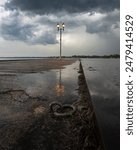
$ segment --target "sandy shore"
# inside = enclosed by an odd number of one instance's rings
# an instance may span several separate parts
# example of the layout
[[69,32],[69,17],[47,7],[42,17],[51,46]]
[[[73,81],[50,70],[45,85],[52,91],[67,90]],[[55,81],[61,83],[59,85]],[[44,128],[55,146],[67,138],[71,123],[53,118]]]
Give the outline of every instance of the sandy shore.
[[63,60],[57,59],[35,59],[31,60],[16,60],[4,61],[0,61],[0,72],[13,73],[30,73],[44,71],[51,69],[62,69],[65,65],[69,65],[75,62],[77,60],[75,59],[61,59]]

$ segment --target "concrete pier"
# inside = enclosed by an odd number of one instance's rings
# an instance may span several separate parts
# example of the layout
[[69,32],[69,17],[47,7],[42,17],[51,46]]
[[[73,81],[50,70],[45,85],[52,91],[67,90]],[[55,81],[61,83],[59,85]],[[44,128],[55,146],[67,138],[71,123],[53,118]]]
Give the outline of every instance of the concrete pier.
[[[88,88],[85,77],[81,62],[73,60],[62,60],[62,64],[60,60],[54,60],[50,66],[48,60],[44,65],[44,59],[41,63],[37,63],[31,59],[31,63],[28,61],[24,61],[20,62],[16,61],[8,64],[10,62],[2,62],[7,68],[2,66],[0,63],[1,72],[0,77],[0,81],[2,84],[0,90],[0,103],[1,107],[0,128],[0,149],[3,150],[70,150],[104,150],[104,144],[103,144],[94,109]],[[63,83],[61,73],[63,71],[56,72],[60,74],[58,83],[53,92],[52,85],[53,80],[50,86],[50,81],[57,77],[51,75],[55,75],[52,69],[61,69],[69,64],[70,68],[72,64],[77,63],[72,68],[76,75],[77,75],[74,79],[76,83],[71,86],[71,84],[69,85],[69,77],[73,72],[67,76],[64,80],[64,84]],[[30,76],[34,78],[31,83],[33,85],[35,81],[39,83],[35,91],[33,86],[22,86],[20,83],[27,82],[23,79],[30,78],[26,81],[32,80],[27,73],[32,73]],[[39,86],[44,84],[39,81],[38,82],[36,77],[39,76],[43,77],[43,73],[46,77],[43,82],[48,85],[44,90],[44,94],[39,95],[39,94],[43,88]],[[68,89],[65,94],[64,90],[67,89],[68,84],[72,90],[71,93]],[[29,71],[30,64],[33,66],[30,72]],[[57,95],[53,94],[57,91]],[[68,83],[65,79],[68,78]],[[45,67],[47,63],[48,68]],[[66,68],[66,72],[69,68]],[[14,80],[15,84],[12,83]],[[18,66],[23,66],[22,68]],[[37,75],[35,77],[35,72]],[[37,72],[41,72],[40,74]],[[36,65],[34,66],[32,64]]]

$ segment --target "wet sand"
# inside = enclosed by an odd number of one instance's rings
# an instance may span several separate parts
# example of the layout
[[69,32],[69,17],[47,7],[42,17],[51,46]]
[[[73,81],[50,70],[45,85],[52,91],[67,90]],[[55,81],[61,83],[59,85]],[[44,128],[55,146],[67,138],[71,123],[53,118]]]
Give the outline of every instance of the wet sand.
[[[1,109],[0,118],[0,150],[57,150],[86,150],[90,149],[95,150],[104,150],[104,148],[100,133],[97,122],[96,116],[86,82],[83,70],[82,65],[78,66],[78,71],[76,79],[77,85],[75,88],[75,94],[71,93],[65,97],[65,95],[53,96],[53,92],[51,89],[51,96],[50,96],[50,91],[44,89],[46,94],[42,96],[38,96],[34,93],[30,94],[27,90],[17,86],[13,87],[11,86],[13,81],[17,82],[20,76],[32,73],[34,74],[37,72],[46,71],[45,74],[47,74],[50,69],[60,69],[75,62],[75,60],[71,59],[56,60],[56,59],[49,60],[5,61],[0,62],[0,68],[1,72],[0,79],[0,97],[0,111]],[[62,90],[62,86],[61,81],[58,87]],[[50,81],[48,77],[45,84],[49,83]],[[32,85],[29,91],[33,90]],[[3,86],[4,82],[7,86]],[[25,82],[25,80],[21,83]]]

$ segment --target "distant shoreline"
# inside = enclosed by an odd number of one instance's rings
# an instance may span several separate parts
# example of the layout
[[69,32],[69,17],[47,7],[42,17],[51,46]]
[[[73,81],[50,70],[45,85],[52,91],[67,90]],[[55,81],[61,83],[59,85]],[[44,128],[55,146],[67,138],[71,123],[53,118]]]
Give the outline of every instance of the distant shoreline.
[[[118,54],[115,54],[111,55],[80,55],[66,56],[62,56],[62,58],[120,58],[120,55]],[[56,56],[48,56],[46,57],[0,57],[0,61],[4,60],[2,61],[7,60],[12,60],[10,61],[15,60],[29,60],[33,59],[31,60],[36,59],[42,59],[55,58],[56,59],[60,57]]]
[[76,58],[120,58],[120,55],[118,54],[112,54],[110,55],[74,55],[71,57]]

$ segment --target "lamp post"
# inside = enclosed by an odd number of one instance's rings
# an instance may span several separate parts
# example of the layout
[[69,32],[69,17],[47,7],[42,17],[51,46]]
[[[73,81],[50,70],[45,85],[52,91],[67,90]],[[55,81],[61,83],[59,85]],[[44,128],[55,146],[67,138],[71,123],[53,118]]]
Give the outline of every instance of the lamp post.
[[62,47],[62,31],[64,31],[65,25],[64,23],[57,23],[57,28],[60,33],[60,58],[61,60]]

